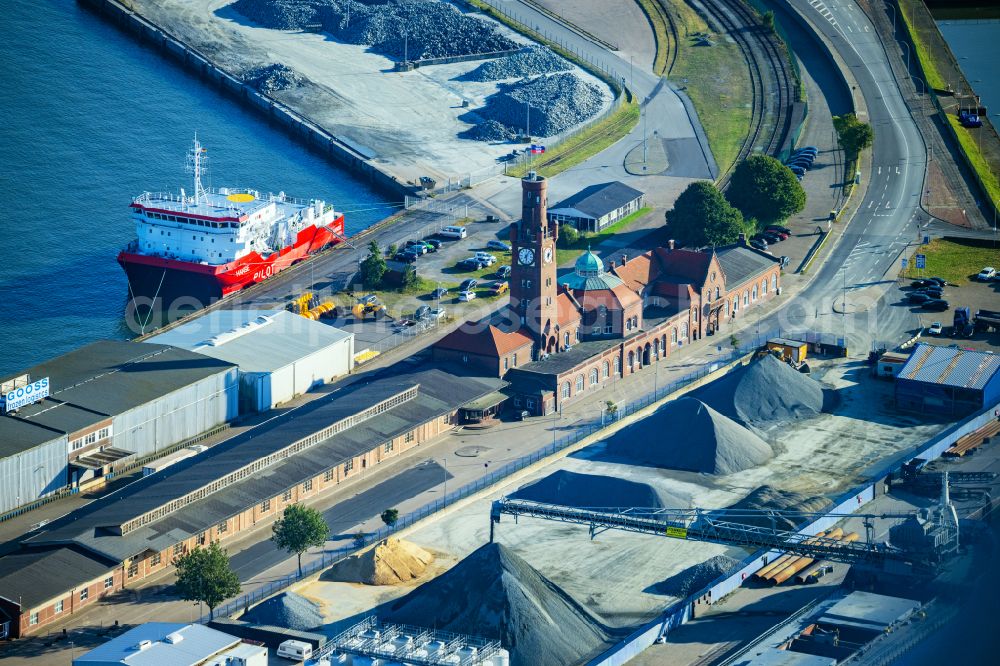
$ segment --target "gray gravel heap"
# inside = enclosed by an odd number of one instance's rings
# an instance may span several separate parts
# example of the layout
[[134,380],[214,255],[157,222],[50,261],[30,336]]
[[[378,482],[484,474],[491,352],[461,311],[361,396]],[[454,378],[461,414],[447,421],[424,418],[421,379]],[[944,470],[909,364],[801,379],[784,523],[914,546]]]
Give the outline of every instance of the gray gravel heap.
[[[780,490],[769,485],[758,486],[746,497],[727,508],[736,509],[763,510],[791,510],[807,512],[821,512],[831,503],[825,497],[811,496],[792,491]],[[764,527],[772,527],[771,516],[762,516],[758,518],[734,518],[737,522]],[[777,517],[773,524],[777,529],[794,530],[798,528],[798,520]]]
[[515,553],[498,543],[490,543],[480,547],[447,572],[428,582],[388,606],[380,615],[386,621],[417,625],[499,640],[510,653],[512,666],[544,666],[583,663],[610,644],[610,631],[589,612]]
[[345,42],[370,46],[374,52],[398,58],[405,56],[411,60],[489,53],[517,48],[517,44],[500,32],[495,24],[485,19],[461,13],[452,5],[435,0],[238,0],[233,7],[245,16],[266,27],[281,29],[296,29],[315,23]]
[[302,78],[291,69],[281,64],[270,64],[262,66],[255,67],[244,72],[242,76],[243,81],[253,86],[262,93],[269,93],[296,87],[302,83]]
[[726,375],[693,394],[721,413],[747,425],[758,426],[814,417],[823,410],[823,390],[818,382],[771,355],[768,355]]
[[514,140],[518,135],[515,131],[503,124],[495,120],[487,120],[476,125],[465,132],[464,136],[471,139],[490,142],[505,142]]
[[701,589],[720,576],[730,573],[739,565],[739,560],[723,555],[717,555],[706,561],[691,567],[653,586],[653,591],[657,593],[680,598],[684,598]]
[[[521,80],[510,84],[500,84],[500,90],[486,99],[486,105],[476,112],[485,121],[493,120],[518,133],[525,132],[530,106],[530,135],[538,137],[551,137],[595,116],[602,107],[603,97],[599,88],[570,73],[562,73]],[[466,136],[473,136],[470,131]]]
[[323,625],[324,619],[317,604],[294,592],[289,591],[280,594],[265,601],[246,612],[238,619],[249,623],[282,627],[301,631],[310,631]]
[[662,468],[692,471],[711,474],[730,474],[761,465],[774,456],[771,447],[754,433],[694,398],[682,397],[665,404],[649,416],[615,433],[607,442],[607,451],[612,455]]
[[571,70],[573,65],[544,46],[539,45],[517,53],[512,54],[485,62],[461,78],[466,80],[477,81],[493,81]]
[[531,484],[522,487],[509,496],[513,498],[584,508],[646,507],[653,508],[662,508],[669,505],[673,508],[685,507],[686,503],[672,497],[664,504],[664,498],[650,485],[608,476],[578,473],[565,470],[559,470]]

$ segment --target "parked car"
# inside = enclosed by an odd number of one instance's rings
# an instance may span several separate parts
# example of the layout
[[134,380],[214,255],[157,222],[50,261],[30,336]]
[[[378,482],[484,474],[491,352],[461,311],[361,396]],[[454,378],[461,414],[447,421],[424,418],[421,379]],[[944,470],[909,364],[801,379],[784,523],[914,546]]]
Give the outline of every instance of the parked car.
[[784,163],[789,164],[800,162],[805,162],[810,165],[816,160],[816,155],[809,153],[801,153],[790,156]]
[[770,245],[772,245],[782,241],[783,240],[780,235],[774,234],[766,233],[763,235],[763,239]]
[[938,277],[930,277],[925,279],[936,283],[942,287],[946,286],[947,282],[942,278]]
[[510,265],[502,265],[496,273],[496,277],[499,279],[505,280],[509,279],[512,270]]
[[415,311],[414,315],[414,319],[419,321],[424,320],[430,317],[431,310],[430,306],[426,305],[420,305]]
[[515,413],[515,419],[519,421],[524,421],[530,418],[530,412],[526,410],[520,410]]
[[931,285],[932,284],[937,284],[930,281],[922,279],[918,279],[911,282],[911,287],[915,289],[920,289]]
[[978,281],[987,282],[995,279],[997,274],[997,270],[993,267],[984,267],[982,271],[977,274],[976,278]]
[[430,297],[434,299],[440,299],[446,296],[449,290],[440,287],[435,289],[435,290],[431,292]]
[[478,270],[484,267],[485,262],[476,257],[469,257],[458,262],[458,266],[467,270]]
[[433,238],[423,239],[422,242],[434,248],[434,250],[440,249],[443,244],[440,240]]
[[796,154],[801,153],[805,153],[818,154],[818,149],[814,146],[805,146],[800,148],[799,148],[794,151]]
[[467,229],[463,226],[446,226],[437,234],[441,237],[451,239],[464,239],[467,235]]
[[951,308],[949,304],[946,300],[940,299],[930,299],[923,303],[921,307],[928,310],[935,311],[946,311]]
[[792,232],[789,228],[780,225],[772,224],[765,227],[765,231],[772,231],[785,234],[790,236]]
[[497,282],[491,285],[490,289],[493,294],[497,296],[501,295],[505,293],[509,290],[509,284],[505,281]]
[[789,257],[787,256],[782,255],[779,259],[779,266],[782,268],[786,267],[789,263]]
[[402,252],[398,252],[393,256],[394,260],[405,263],[413,263],[417,260],[417,255],[412,252],[404,251]]
[[770,234],[775,236],[781,240],[785,240],[790,237],[789,233],[774,229],[767,228],[762,232],[766,235]]
[[496,240],[490,240],[486,245],[487,248],[502,251],[510,251],[511,249],[510,245],[502,241]]
[[942,289],[938,288],[927,287],[914,293],[918,293],[926,295],[932,298],[941,298],[944,293]]
[[418,254],[423,254],[427,253],[428,249],[423,243],[422,241],[410,239],[410,240],[405,241],[404,246],[407,249],[403,251],[411,251]]
[[470,291],[475,288],[478,284],[478,280],[470,278],[463,281],[460,286],[459,290],[463,292],[466,291]]
[[792,165],[788,167],[795,175],[800,176],[804,176],[806,171],[802,166]]
[[468,302],[476,298],[476,293],[473,291],[461,291],[458,296],[460,302]]
[[495,256],[487,252],[479,251],[474,254],[474,257],[487,266],[494,264],[497,260]]
[[928,333],[931,335],[938,336],[942,334],[943,330],[943,326],[941,322],[933,322],[928,328]]
[[758,239],[752,239],[748,242],[750,246],[761,251],[768,251],[768,246],[766,242],[762,240]]
[[925,293],[919,292],[913,292],[907,295],[907,301],[914,304],[922,304],[933,298]]
[[445,308],[437,308],[430,311],[430,319],[435,320],[440,320],[444,318],[446,314]]
[[790,167],[798,167],[808,171],[808,169],[812,167],[813,161],[805,158],[796,158],[796,159],[787,161],[785,164]]

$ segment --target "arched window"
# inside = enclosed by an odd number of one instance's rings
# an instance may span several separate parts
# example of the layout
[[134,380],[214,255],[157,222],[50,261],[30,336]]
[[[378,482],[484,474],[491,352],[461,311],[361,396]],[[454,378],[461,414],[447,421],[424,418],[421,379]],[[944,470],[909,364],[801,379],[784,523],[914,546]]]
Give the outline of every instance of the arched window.
[[613,361],[614,367],[614,371],[616,375],[620,374],[621,370],[620,363],[620,358],[617,356],[615,356]]
[[570,333],[571,332],[567,331],[564,336],[564,346],[570,346]]
[[561,392],[562,398],[570,398],[570,383],[567,381],[563,383]]
[[591,386],[596,386],[599,382],[599,374],[597,368],[590,370],[589,378]]
[[685,339],[688,337],[688,324],[689,323],[685,322],[681,324],[680,338]]
[[760,285],[761,295],[764,296],[767,294],[768,285],[767,284],[767,279],[763,279]]
[[635,361],[635,352],[630,350],[628,353],[628,366],[631,372],[632,368],[633,369]]
[[583,392],[584,388],[584,379],[583,375],[579,375],[576,380],[576,392],[579,393]]
[[672,328],[671,331],[671,343],[675,345],[676,345],[678,337],[678,332],[676,328]]
[[716,286],[715,289],[715,298],[716,300],[720,298],[721,294],[720,287]]
[[666,354],[667,348],[667,335],[663,333],[662,338],[662,342],[661,347],[663,350],[664,354]]
[[630,318],[626,320],[626,330],[629,331],[630,331],[632,327],[632,323]]
[[738,297],[734,297],[732,303],[732,310],[734,314],[738,311],[739,307],[739,302]]
[[692,308],[691,313],[692,321],[697,322],[699,314],[697,308]]
[[771,286],[772,290],[777,290],[777,274],[772,274],[771,281]]
[[[607,360],[603,362],[602,370],[603,378],[608,379],[610,371],[610,366]],[[617,357],[616,360],[617,362]]]
[[751,297],[754,302],[757,300],[758,296],[758,290],[756,285],[755,284],[752,290],[752,295]]
[[748,291],[744,291],[743,298],[743,305],[748,307],[749,303],[749,293]]

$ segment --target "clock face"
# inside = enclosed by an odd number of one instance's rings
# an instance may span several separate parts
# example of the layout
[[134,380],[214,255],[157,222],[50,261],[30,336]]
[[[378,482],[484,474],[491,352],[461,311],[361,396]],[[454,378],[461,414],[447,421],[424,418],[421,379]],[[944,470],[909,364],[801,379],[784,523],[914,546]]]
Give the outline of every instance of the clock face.
[[533,251],[529,248],[522,248],[518,254],[519,263],[525,265],[529,265],[533,263],[534,259],[534,255]]
[[545,263],[547,263],[551,262],[553,253],[551,247],[547,247],[544,252],[544,259]]

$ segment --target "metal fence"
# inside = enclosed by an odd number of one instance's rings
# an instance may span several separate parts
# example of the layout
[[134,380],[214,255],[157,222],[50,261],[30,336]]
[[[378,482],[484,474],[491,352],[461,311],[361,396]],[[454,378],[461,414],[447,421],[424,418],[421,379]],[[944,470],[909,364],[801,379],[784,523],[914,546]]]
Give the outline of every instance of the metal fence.
[[[400,517],[395,524],[383,527],[369,534],[358,535],[352,545],[324,552],[320,558],[303,565],[301,576],[296,572],[268,583],[216,609],[215,616],[228,617],[290,586],[296,582],[371,544],[376,543],[458,501],[468,497],[505,479],[515,473],[582,440],[594,433],[688,386],[762,346],[768,339],[782,335],[780,329],[754,334],[752,341],[739,346],[678,379],[664,384],[635,400],[618,406],[614,416],[607,418],[593,419],[577,424],[574,431],[527,455],[523,456]],[[204,624],[210,619],[207,613],[199,619]]]

